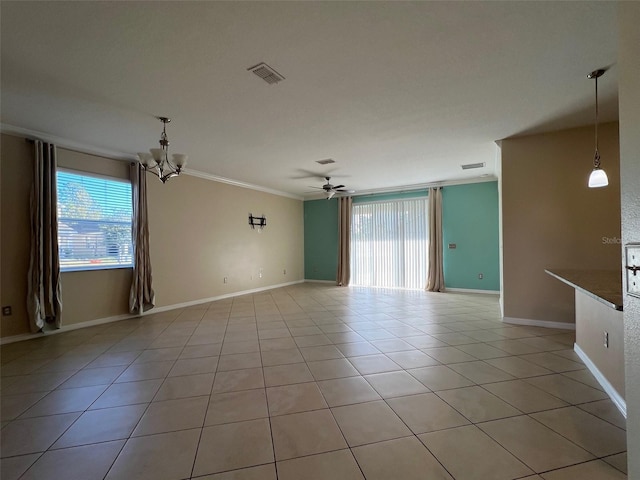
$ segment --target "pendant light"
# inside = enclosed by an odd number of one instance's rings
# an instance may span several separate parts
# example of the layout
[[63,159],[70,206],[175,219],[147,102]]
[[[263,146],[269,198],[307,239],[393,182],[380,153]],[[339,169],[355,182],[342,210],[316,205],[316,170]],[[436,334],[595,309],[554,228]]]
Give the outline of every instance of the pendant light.
[[595,79],[595,151],[593,163],[593,170],[590,175],[588,183],[589,188],[596,188],[608,186],[608,178],[606,173],[601,167],[600,156],[598,148],[598,78],[606,72],[606,69],[598,69],[588,74],[586,78]]
[[169,160],[168,155],[169,140],[166,131],[166,124],[172,121],[167,117],[156,117],[164,124],[159,143],[162,148],[154,148],[150,149],[150,153],[138,153],[139,160],[144,170],[153,174],[159,178],[164,183],[171,178],[180,175],[188,157],[183,154],[172,154],[173,162]]

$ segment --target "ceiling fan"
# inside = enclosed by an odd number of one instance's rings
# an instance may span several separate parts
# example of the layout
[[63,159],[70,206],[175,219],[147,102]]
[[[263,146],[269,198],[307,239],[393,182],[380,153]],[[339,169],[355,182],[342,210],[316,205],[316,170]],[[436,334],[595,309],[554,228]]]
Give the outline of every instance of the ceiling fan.
[[328,177],[324,177],[327,183],[320,187],[311,187],[309,188],[320,189],[324,191],[326,199],[328,200],[334,197],[338,193],[346,193],[350,194],[355,193],[355,190],[350,190],[345,188],[345,185],[333,185],[330,183],[331,177],[327,176]]

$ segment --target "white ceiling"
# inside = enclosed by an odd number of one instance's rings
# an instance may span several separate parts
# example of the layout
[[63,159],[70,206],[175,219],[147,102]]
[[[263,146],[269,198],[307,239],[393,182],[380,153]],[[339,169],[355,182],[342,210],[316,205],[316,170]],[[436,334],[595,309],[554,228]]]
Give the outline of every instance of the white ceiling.
[[[169,116],[174,121],[167,127],[172,152],[188,153],[190,169],[301,196],[323,181],[306,175],[334,170],[334,181],[362,191],[471,178],[495,173],[496,140],[520,134],[593,124],[593,82],[584,76],[596,68],[612,66],[599,83],[602,120],[617,120],[616,2],[94,2],[15,2],[1,1],[2,70],[1,122],[6,127],[42,132],[68,141],[129,156],[157,145],[162,125],[153,116]],[[246,69],[264,60],[287,78],[281,83],[269,86]],[[462,172],[460,164],[486,162],[485,169]],[[314,161],[331,157],[337,164],[323,167]]]

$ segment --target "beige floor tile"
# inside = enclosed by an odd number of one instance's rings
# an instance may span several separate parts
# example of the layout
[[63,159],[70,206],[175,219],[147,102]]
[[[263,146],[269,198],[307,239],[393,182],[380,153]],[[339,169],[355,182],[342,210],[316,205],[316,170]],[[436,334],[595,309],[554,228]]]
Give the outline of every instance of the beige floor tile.
[[576,370],[567,372],[563,372],[562,375],[569,378],[585,384],[591,387],[599,390],[604,391],[603,387],[599,383],[587,368],[582,370]]
[[271,433],[268,418],[208,427],[203,429],[194,468],[193,475],[196,476],[221,472],[270,463],[274,461]]
[[110,367],[88,368],[79,371],[59,386],[58,389],[75,388],[102,385],[108,385],[114,382],[126,368],[125,366],[112,366]]
[[209,398],[208,396],[202,396],[156,402],[152,403],[147,409],[134,431],[132,436],[150,435],[160,433],[197,428],[201,428],[203,426]]
[[344,358],[344,356],[335,346],[331,345],[326,345],[322,346],[303,347],[299,349],[304,358],[307,362],[334,359],[340,358]]
[[625,480],[627,476],[604,462],[599,460],[589,462],[549,472],[542,474],[542,478],[546,480],[582,480],[587,479],[610,480]]
[[331,412],[327,409],[281,416],[272,418],[271,422],[276,459],[279,461],[318,453],[322,453],[346,448],[347,444],[338,427]]
[[190,375],[166,378],[153,400],[153,402],[173,399],[206,395],[210,394],[212,389],[214,378],[213,372],[208,374]]
[[626,419],[611,400],[608,399],[579,405],[579,408],[592,414],[622,429],[626,430]]
[[2,392],[3,395],[12,395],[39,392],[50,391],[54,389],[73,375],[76,372],[70,371],[64,372],[54,372],[46,374],[33,374],[15,377],[10,377],[11,383],[3,387]]
[[210,373],[216,372],[218,361],[218,357],[200,357],[198,358],[177,360],[168,375],[170,377]]
[[381,340],[388,339],[392,339],[397,338],[386,330],[379,328],[369,330],[359,330],[358,333],[364,338],[369,341]]
[[148,362],[130,365],[115,381],[116,383],[131,382],[154,379],[162,379],[166,377],[174,364],[174,361],[159,361],[157,362]]
[[477,358],[454,347],[440,347],[438,348],[423,348],[422,351],[443,364],[447,364],[465,362],[478,360]]
[[[556,342],[546,337],[529,337],[520,339],[521,342],[532,346],[544,351],[551,351],[562,350],[567,348],[566,344]],[[548,336],[551,337],[551,335]]]
[[391,360],[400,366],[405,369],[419,368],[422,367],[438,365],[440,364],[438,361],[419,350],[410,350],[412,351],[394,352],[386,354]]
[[474,382],[459,374],[447,366],[442,365],[438,366],[434,366],[408,370],[409,373],[423,384],[430,389],[435,391],[462,387],[474,385]]
[[475,423],[513,416],[520,415],[521,412],[480,387],[475,386],[437,392],[437,395],[471,421]]
[[542,350],[539,349],[521,342],[515,339],[509,340],[501,340],[486,342],[489,345],[504,351],[512,355],[522,355],[534,353],[538,353]]
[[256,339],[252,341],[248,341],[234,342],[225,341],[222,347],[221,354],[225,355],[228,354],[249,353],[254,352],[260,352],[260,345]]
[[396,413],[415,434],[423,433],[470,424],[469,421],[436,395],[432,393],[416,395],[389,399],[387,402]]
[[563,407],[568,405],[567,403],[554,396],[547,393],[521,380],[515,380],[513,381],[495,383],[483,385],[484,388],[503,400],[525,413],[529,413]]
[[453,346],[469,344],[478,343],[478,340],[470,337],[462,333],[445,333],[443,334],[434,334],[433,337],[442,342],[448,345]]
[[619,454],[610,456],[602,459],[610,465],[614,467],[622,473],[627,474],[627,462],[628,464],[627,456],[627,452]]
[[132,405],[88,411],[82,414],[78,419],[54,444],[52,448],[60,448],[129,438],[132,432],[147,408],[147,404]]
[[297,327],[288,328],[292,336],[295,337],[314,335],[320,335],[324,332],[320,328],[316,326],[310,325],[311,326]]
[[391,360],[386,356],[382,354],[361,356],[349,358],[350,363],[363,375],[403,370],[400,366]]
[[544,375],[553,373],[554,372],[527,361],[519,357],[500,357],[502,358],[488,359],[485,362],[510,374],[517,378],[521,378]]
[[222,473],[197,477],[192,477],[196,480],[277,480],[276,473],[275,464],[271,464],[261,465],[259,466],[240,469]]
[[261,356],[259,352],[255,352],[251,353],[223,355],[219,358],[217,371],[228,371],[241,369],[261,367],[262,365]]
[[213,356],[219,356],[222,348],[222,343],[217,343],[215,344],[208,344],[200,345],[186,346],[178,358],[181,359],[195,358]]
[[9,421],[15,419],[44,397],[49,392],[32,392],[34,393],[29,393],[14,395],[2,395],[0,398],[0,421]]
[[332,343],[336,344],[353,343],[360,343],[366,341],[364,338],[357,333],[353,331],[347,331],[343,332],[327,333],[326,336],[330,339]]
[[504,449],[492,439],[475,426],[471,425],[418,435],[420,439],[431,452],[457,480],[485,479],[502,480],[511,480],[534,472]]
[[114,384],[107,388],[105,392],[91,405],[91,409],[105,408],[118,406],[152,402],[151,401],[159,389],[163,381],[162,379],[156,379],[137,382],[118,383]]
[[512,380],[514,377],[502,370],[482,361],[475,361],[449,365],[449,368],[478,384],[490,383],[494,382]]
[[532,414],[531,417],[577,444],[597,457],[605,456],[620,453],[626,451],[626,431],[607,422],[576,407],[568,407]]
[[133,363],[135,364],[151,362],[174,361],[177,359],[182,350],[182,347],[173,347],[171,348],[153,349],[145,350],[137,357]]
[[25,418],[32,417],[85,411],[106,389],[105,385],[86,387],[58,390],[51,392],[22,414],[20,418]]
[[332,341],[324,334],[321,333],[316,335],[298,336],[294,338],[295,343],[299,348],[304,347],[320,346],[327,345],[331,345]]
[[404,338],[405,341],[416,348],[421,349],[434,348],[443,347],[447,347],[446,343],[442,341],[437,339],[430,335],[422,335],[409,337]]
[[286,338],[292,336],[288,329],[285,325],[284,328],[272,328],[260,330],[258,333],[258,338],[261,340],[279,338]]
[[45,452],[21,478],[21,480],[56,480],[64,478],[66,480],[84,480],[103,479],[125,443],[124,440],[62,449]]
[[414,437],[409,437],[356,447],[352,451],[367,480],[389,480],[393,479],[412,480],[437,480],[444,479],[451,480],[452,478],[420,441]]
[[269,411],[270,416],[274,416],[313,410],[326,409],[327,405],[316,383],[312,382],[266,388]]
[[404,371],[398,371],[369,375],[364,377],[383,398],[388,398],[425,393],[430,390],[408,373]]
[[353,343],[349,343],[336,345],[336,347],[342,352],[345,357],[353,357],[371,355],[379,354],[381,352],[368,342],[355,342]]
[[189,478],[198,445],[201,429],[195,429],[133,438],[129,439],[104,480],[176,480]]
[[278,462],[278,480],[284,480],[365,480],[352,454],[349,450],[340,450],[338,451],[314,455]]
[[265,391],[264,389],[257,389],[253,390],[249,390],[211,395],[206,417],[205,422],[206,426],[264,418],[269,416]]
[[485,359],[502,357],[510,355],[509,354],[499,349],[487,344],[483,343],[472,343],[474,344],[462,345],[455,346],[460,350],[482,360]]
[[264,387],[264,382],[262,370],[261,368],[254,368],[252,369],[237,370],[226,372],[218,372],[216,375],[213,386],[212,393],[218,393],[259,388]]
[[383,353],[416,350],[414,346],[399,338],[395,338],[394,339],[378,340],[374,340],[370,342]]
[[314,379],[306,363],[295,363],[293,364],[289,364],[266,367],[263,368],[265,383],[267,387],[283,385],[288,385],[298,383],[303,383],[313,381]]
[[323,380],[355,376],[359,375],[358,371],[353,366],[347,359],[343,358],[338,359],[324,360],[320,361],[308,362],[308,366],[315,380]]
[[340,428],[350,447],[408,436],[413,434],[402,421],[384,401],[376,401],[354,405],[332,408],[333,414]]
[[22,455],[9,458],[3,458],[0,464],[0,477],[3,480],[18,480],[22,475],[41,455],[41,453],[35,453],[37,454]]
[[478,424],[480,428],[529,467],[536,472],[543,472],[594,459],[592,455],[555,432],[527,416],[520,416]]
[[143,352],[134,350],[135,351],[130,351],[116,352],[108,351],[99,356],[85,368],[90,368],[114,366],[125,366],[130,364]]
[[585,368],[584,364],[567,359],[549,352],[544,352],[542,353],[538,353],[520,356],[522,359],[538,365],[557,373],[583,369]]
[[15,420],[2,428],[0,431],[0,443],[2,447],[0,454],[3,458],[8,457],[44,451],[50,447],[57,439],[80,415],[79,413],[66,414],[32,418]]
[[336,379],[321,381],[317,382],[329,406],[332,407],[378,400],[381,398],[365,379],[361,377],[350,377],[346,378]]
[[288,338],[265,339],[260,341],[260,350],[263,352],[277,350],[281,350],[292,349],[297,347],[296,343],[293,338],[290,337]]
[[261,352],[262,362],[264,367],[304,362],[304,359],[297,347],[292,349],[288,349],[268,351]]
[[576,381],[570,379],[562,375],[557,374],[537,377],[528,378],[523,380],[571,404],[576,404],[590,402],[605,399],[609,397],[602,391],[595,389]]

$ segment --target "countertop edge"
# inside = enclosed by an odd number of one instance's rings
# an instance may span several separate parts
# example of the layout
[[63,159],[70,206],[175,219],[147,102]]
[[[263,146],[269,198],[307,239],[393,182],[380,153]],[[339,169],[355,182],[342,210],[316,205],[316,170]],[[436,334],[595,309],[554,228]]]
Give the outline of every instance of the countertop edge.
[[605,299],[593,292],[580,285],[577,284],[555,273],[552,270],[546,269],[544,271],[551,276],[576,289],[586,294],[596,300],[618,311],[623,311],[623,305],[612,302],[609,300]]

